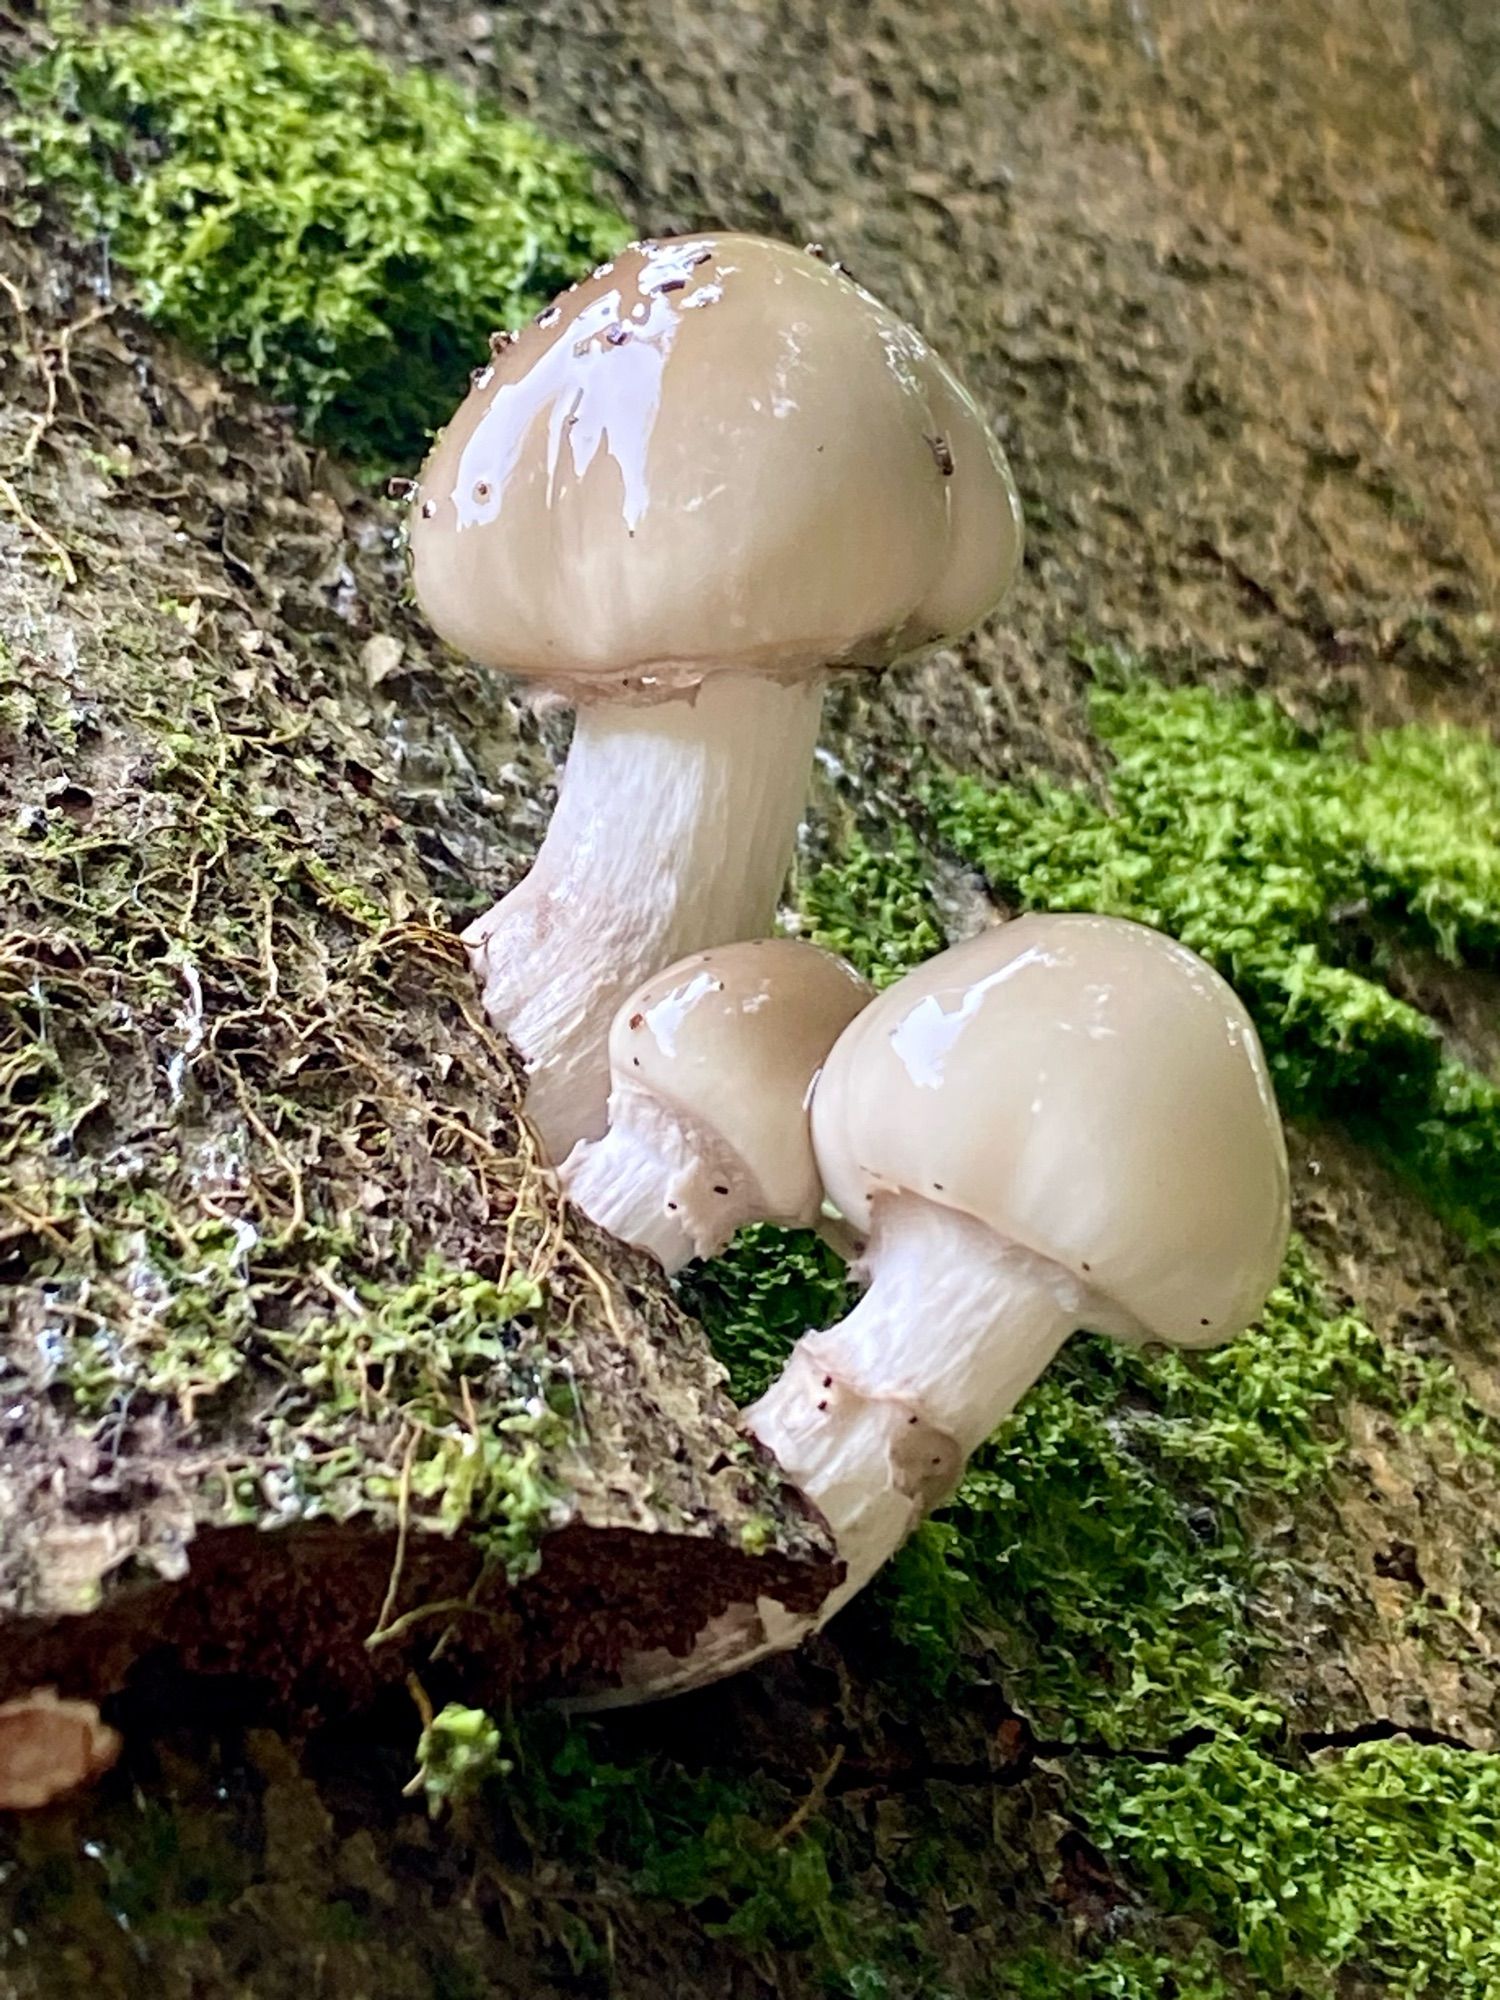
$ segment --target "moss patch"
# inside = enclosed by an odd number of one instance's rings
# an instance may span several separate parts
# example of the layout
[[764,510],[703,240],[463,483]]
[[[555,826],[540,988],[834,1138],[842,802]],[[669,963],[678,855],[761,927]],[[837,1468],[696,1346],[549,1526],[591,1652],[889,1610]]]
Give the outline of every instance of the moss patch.
[[28,157],[35,184],[63,198],[80,233],[106,237],[110,259],[131,277],[145,314],[298,410],[306,424],[353,457],[379,467],[414,463],[430,431],[447,419],[492,327],[516,325],[629,234],[622,219],[594,198],[592,169],[583,158],[423,71],[397,73],[346,37],[208,0],[97,30],[58,10],[56,50],[14,79],[22,109],[8,129]]
[[1174,1765],[1144,1766],[1128,1761],[1096,1771],[1083,1802],[1096,1838],[1123,1861],[1157,1904],[1199,1916],[1248,1969],[1258,1991],[1280,1994],[1331,1991],[1337,1970],[1350,1966],[1404,2000],[1485,2000],[1500,1987],[1500,1925],[1494,1913],[1500,1885],[1500,1759],[1444,1746],[1395,1741],[1371,1742],[1288,1766],[1254,1740],[1220,1740],[1197,1747]]

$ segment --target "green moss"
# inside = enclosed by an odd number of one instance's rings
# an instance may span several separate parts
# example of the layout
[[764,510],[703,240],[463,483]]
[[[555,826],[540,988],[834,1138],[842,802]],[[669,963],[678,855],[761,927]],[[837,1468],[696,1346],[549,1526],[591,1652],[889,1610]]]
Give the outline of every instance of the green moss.
[[1193,1749],[1180,1762],[1147,1766],[1129,1760],[1099,1767],[1081,1803],[1094,1838],[1120,1858],[1158,1904],[1201,1917],[1219,1941],[1242,1956],[1260,1993],[1333,1992],[1335,1971],[1349,1965],[1404,2000],[1486,2000],[1500,1988],[1500,1757],[1404,1741],[1371,1742],[1295,1764],[1280,1761],[1259,1741],[1220,1739]]
[[1000,1968],[994,2000],[1226,2000],[1243,1990],[1238,1981],[1227,1983],[1222,1953],[1201,1940],[1182,1952],[1165,1953],[1128,1942],[1107,1947],[1095,1957],[1080,1961],[1041,1946],[1018,1955]]
[[1493,967],[1500,949],[1500,747],[1455,729],[1404,728],[1367,735],[1302,732],[1269,701],[1135,681],[1093,697],[1092,722],[1113,759],[1107,803],[1082,788],[987,786],[971,778],[936,773],[922,787],[938,841],[983,872],[1004,898],[1026,907],[1099,911],[1141,919],[1180,937],[1228,975],[1254,1012],[1283,1103],[1290,1112],[1337,1117],[1398,1161],[1439,1211],[1475,1243],[1500,1248],[1500,1088],[1445,1047],[1436,1021],[1382,983],[1402,956],[1427,952],[1454,964]]
[[706,1936],[812,1953],[833,1978],[856,1959],[851,1912],[841,1908],[830,1881],[827,1828],[813,1815],[811,1824],[790,1827],[784,1799],[766,1780],[714,1770],[693,1774],[660,1752],[624,1753],[610,1748],[606,1727],[533,1714],[514,1724],[506,1744],[513,1771],[495,1801],[501,1842],[519,1824],[530,1843],[589,1879],[627,1879],[632,1893],[699,1913]]
[[846,1268],[834,1251],[813,1233],[758,1225],[741,1232],[721,1258],[688,1267],[680,1284],[684,1304],[702,1320],[715,1352],[729,1371],[731,1393],[741,1406],[755,1398],[773,1380],[792,1344],[809,1328],[831,1323],[849,1309],[852,1301]]
[[379,1406],[409,1425],[413,1442],[403,1468],[404,1497],[388,1491],[384,1477],[374,1497],[403,1497],[419,1512],[425,1504],[445,1531],[466,1527],[474,1544],[516,1578],[533,1568],[539,1543],[556,1510],[558,1496],[546,1474],[547,1451],[563,1442],[574,1409],[565,1378],[549,1379],[531,1364],[521,1368],[515,1359],[526,1322],[544,1306],[537,1282],[521,1276],[503,1284],[430,1258],[416,1279],[390,1290],[373,1281],[363,1285],[353,1308],[284,1336],[267,1334],[323,1411],[335,1417]]
[[178,9],[158,9],[101,31],[59,9],[55,50],[14,79],[22,109],[8,129],[27,155],[34,183],[63,197],[80,231],[106,236],[112,261],[131,276],[145,314],[295,408],[318,434],[364,462],[411,464],[431,429],[447,419],[492,327],[517,324],[629,234],[621,218],[596,201],[586,160],[422,70],[397,74],[350,39],[211,0]]
[[838,861],[816,870],[798,889],[797,901],[810,939],[824,948],[842,955],[879,988],[944,948],[945,941],[927,885],[928,861],[910,828],[897,824],[879,848],[852,832]]

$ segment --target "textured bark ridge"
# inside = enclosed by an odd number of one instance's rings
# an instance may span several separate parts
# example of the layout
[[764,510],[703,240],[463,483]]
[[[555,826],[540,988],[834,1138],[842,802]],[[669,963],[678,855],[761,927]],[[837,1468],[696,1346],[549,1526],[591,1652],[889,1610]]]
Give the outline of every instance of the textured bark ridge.
[[[116,1692],[142,1660],[258,1679],[303,1714],[442,1656],[433,1687],[495,1695],[604,1673],[621,1647],[685,1641],[724,1602],[762,1587],[816,1603],[833,1575],[826,1542],[737,1435],[718,1369],[652,1269],[577,1231],[530,1152],[508,1055],[483,1025],[466,963],[436,898],[459,861],[490,881],[514,858],[476,849],[511,806],[444,749],[458,708],[471,746],[487,708],[496,759],[515,758],[516,721],[490,688],[412,673],[392,509],[363,501],[269,416],[148,340],[57,244],[7,227],[0,253],[4,305],[0,595],[0,1085],[5,1101],[0,1180],[0,1699],[42,1681],[88,1697]],[[537,757],[524,751],[512,785],[543,790]]]

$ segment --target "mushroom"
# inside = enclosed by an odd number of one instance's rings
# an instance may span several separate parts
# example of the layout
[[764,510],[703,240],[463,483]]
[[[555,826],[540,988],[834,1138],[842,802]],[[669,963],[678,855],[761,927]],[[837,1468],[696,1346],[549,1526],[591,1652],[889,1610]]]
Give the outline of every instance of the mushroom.
[[1021,558],[1020,509],[1005,458],[976,404],[915,331],[842,273],[807,253],[753,236],[723,234],[636,244],[562,296],[515,338],[502,338],[424,466],[412,504],[410,543],[416,597],[437,634],[473,657],[568,698],[578,707],[574,736],[550,828],[529,875],[465,933],[492,1022],[508,1035],[529,1072],[528,1114],[552,1160],[606,1129],[608,1025],[622,998],[649,975],[691,951],[769,933],[806,796],[826,674],[835,667],[881,668],[974,626],[1002,596]]
[[36,1810],[104,1775],[115,1763],[122,1747],[118,1733],[103,1722],[93,1702],[63,1699],[52,1688],[39,1688],[0,1704],[0,1810]]
[[579,1142],[559,1175],[569,1198],[606,1230],[654,1254],[668,1272],[722,1249],[737,1229],[755,1220],[814,1227],[824,1195],[812,1151],[808,1109],[815,1078],[834,1041],[871,997],[871,988],[843,960],[799,940],[783,938],[731,944],[691,955],[646,981],[620,1006],[609,1033],[609,1130],[602,1139]]
[[[1133,1341],[1207,1348],[1243,1330],[1261,1309],[1282,1265],[1289,1229],[1288,1171],[1281,1127],[1256,1031],[1234,991],[1188,948],[1140,924],[1089,915],[1028,915],[940,954],[878,996],[837,1040],[818,1079],[811,1112],[815,1154],[829,1198],[866,1240],[858,1271],[868,1289],[841,1324],[802,1337],[778,1379],[742,1419],[831,1526],[847,1572],[814,1621],[821,1625],[875,1573],[928,1510],[951,1492],[968,1456],[1016,1404],[1073,1331],[1083,1326]],[[705,1630],[685,1661],[654,1653],[632,1662],[619,1700],[695,1686],[797,1642],[814,1624],[764,1600],[734,1608]]]

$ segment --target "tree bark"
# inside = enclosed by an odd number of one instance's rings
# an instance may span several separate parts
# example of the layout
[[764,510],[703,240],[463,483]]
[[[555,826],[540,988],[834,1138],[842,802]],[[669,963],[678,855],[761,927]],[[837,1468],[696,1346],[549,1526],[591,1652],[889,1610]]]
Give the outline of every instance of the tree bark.
[[0,1081],[6,1107],[0,1233],[7,1303],[0,1338],[0,1699],[43,1681],[92,1698],[115,1691],[142,1660],[250,1678],[302,1715],[421,1667],[434,1689],[483,1698],[604,1678],[622,1647],[684,1644],[717,1608],[766,1586],[814,1605],[834,1574],[827,1539],[744,1441],[705,1344],[656,1271],[565,1215],[522,1127],[511,1059],[485,1024],[441,895],[471,900],[519,870],[549,782],[543,757],[497,686],[438,658],[410,623],[393,507],[362,495],[265,410],[150,338],[47,226],[0,235],[5,407],[0,432],[0,865]]

